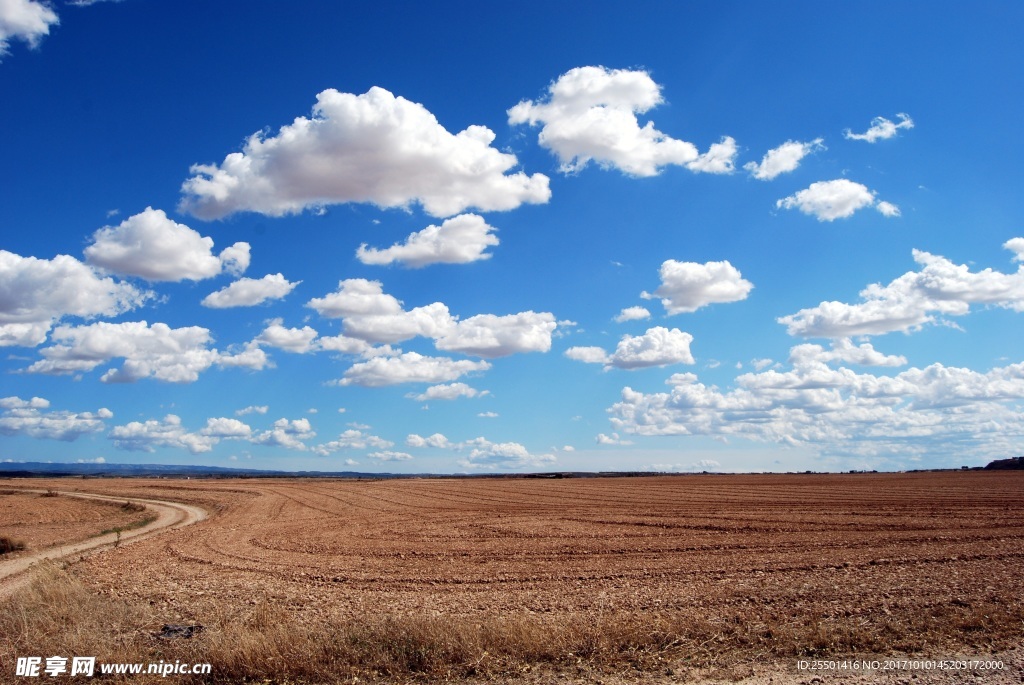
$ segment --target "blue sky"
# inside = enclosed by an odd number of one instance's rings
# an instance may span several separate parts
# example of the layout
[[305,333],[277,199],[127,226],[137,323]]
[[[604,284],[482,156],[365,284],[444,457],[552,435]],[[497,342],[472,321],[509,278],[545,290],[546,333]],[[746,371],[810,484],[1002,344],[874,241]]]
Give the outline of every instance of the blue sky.
[[1024,12],[1018,3],[787,3],[669,2],[558,4],[96,1],[0,0],[1,184],[0,303],[0,459],[204,464],[258,468],[419,472],[578,470],[771,471],[956,467],[1021,454],[1024,435],[1022,148],[1024,54],[1016,43]]

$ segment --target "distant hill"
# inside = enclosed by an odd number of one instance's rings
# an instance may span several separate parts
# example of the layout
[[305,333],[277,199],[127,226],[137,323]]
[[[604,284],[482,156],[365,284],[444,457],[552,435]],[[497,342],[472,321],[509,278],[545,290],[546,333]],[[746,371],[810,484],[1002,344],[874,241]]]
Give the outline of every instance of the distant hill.
[[987,470],[1024,470],[1024,456],[998,460],[994,460],[983,468]]

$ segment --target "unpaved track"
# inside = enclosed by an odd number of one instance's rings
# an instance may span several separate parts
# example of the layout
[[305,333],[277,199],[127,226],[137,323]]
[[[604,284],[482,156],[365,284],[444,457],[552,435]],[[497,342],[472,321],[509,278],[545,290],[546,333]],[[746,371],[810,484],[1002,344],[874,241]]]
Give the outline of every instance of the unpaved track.
[[[0,561],[0,598],[27,584],[31,576],[27,571],[36,564],[45,560],[57,560],[72,556],[82,556],[116,546],[124,546],[156,535],[166,530],[184,527],[205,519],[208,513],[200,507],[176,502],[128,497],[118,497],[88,493],[57,491],[61,496],[118,503],[129,502],[146,505],[147,511],[155,513],[156,519],[141,528],[89,538],[81,541],[57,545],[8,560]],[[22,492],[43,494],[47,490],[18,489]]]

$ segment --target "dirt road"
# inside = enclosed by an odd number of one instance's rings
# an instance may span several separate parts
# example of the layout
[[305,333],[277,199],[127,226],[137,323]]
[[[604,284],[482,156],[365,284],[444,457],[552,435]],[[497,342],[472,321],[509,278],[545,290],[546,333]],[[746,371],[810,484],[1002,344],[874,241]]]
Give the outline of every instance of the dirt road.
[[[76,555],[81,556],[114,546],[122,546],[151,537],[167,529],[181,528],[205,519],[208,513],[200,507],[176,502],[148,499],[118,497],[87,493],[58,491],[63,496],[120,503],[127,501],[144,505],[157,516],[154,520],[141,528],[94,537],[79,541],[54,546],[0,562],[0,598],[27,583],[32,574],[26,572],[34,565],[45,560],[56,560]],[[47,491],[26,489],[22,492],[43,493]]]

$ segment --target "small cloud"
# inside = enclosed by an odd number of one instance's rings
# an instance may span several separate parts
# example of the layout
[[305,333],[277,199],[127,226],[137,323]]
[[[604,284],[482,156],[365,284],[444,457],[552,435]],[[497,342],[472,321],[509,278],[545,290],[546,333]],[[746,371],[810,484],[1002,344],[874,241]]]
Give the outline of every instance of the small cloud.
[[601,433],[597,435],[595,440],[598,445],[613,445],[624,446],[633,445],[632,441],[621,439],[618,433],[613,432],[609,435]]
[[902,129],[910,129],[914,127],[914,122],[906,113],[901,113],[896,116],[900,119],[899,123],[895,123],[884,117],[879,116],[873,119],[871,123],[871,127],[863,134],[857,134],[848,129],[844,130],[844,138],[852,140],[861,140],[872,144],[878,140],[891,138],[897,135],[898,131]]
[[650,318],[651,314],[647,309],[641,306],[634,306],[622,309],[618,315],[614,319],[615,322],[620,323],[637,320],[642,320]]
[[498,413],[490,411],[482,412],[477,414],[478,417],[485,418],[496,418],[500,415]]

